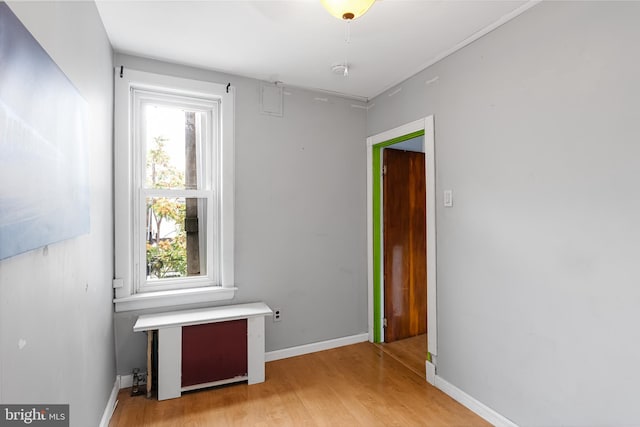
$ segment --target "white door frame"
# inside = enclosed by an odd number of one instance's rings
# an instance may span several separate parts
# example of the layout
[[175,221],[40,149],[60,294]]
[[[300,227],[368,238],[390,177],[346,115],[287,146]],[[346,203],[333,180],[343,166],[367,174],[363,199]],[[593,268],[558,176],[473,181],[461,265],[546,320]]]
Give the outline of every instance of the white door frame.
[[[428,350],[432,357],[437,355],[436,274],[436,227],[435,214],[436,210],[435,162],[434,123],[433,116],[429,116],[387,131],[368,137],[366,141],[367,157],[367,247],[368,269],[368,325],[369,341],[373,342],[374,336],[374,314],[373,297],[374,293],[373,266],[373,165],[373,146],[380,143],[415,132],[424,130],[424,134],[426,174],[427,250],[427,318]],[[382,319],[379,320],[381,337],[385,336],[382,329]],[[380,306],[384,307],[384,301]]]

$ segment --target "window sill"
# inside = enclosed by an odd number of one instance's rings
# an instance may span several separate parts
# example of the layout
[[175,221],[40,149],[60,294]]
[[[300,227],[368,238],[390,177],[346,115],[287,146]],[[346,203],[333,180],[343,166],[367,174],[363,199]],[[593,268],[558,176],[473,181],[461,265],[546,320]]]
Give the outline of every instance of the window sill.
[[113,299],[116,312],[166,307],[170,307],[187,304],[202,303],[233,299],[237,288],[209,287],[208,287],[141,293],[130,296]]

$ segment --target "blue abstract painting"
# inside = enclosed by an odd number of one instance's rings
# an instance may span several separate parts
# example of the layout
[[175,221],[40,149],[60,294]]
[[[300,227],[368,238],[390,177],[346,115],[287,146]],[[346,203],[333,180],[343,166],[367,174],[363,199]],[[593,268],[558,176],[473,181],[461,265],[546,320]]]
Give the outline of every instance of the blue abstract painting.
[[72,238],[89,232],[90,198],[89,192],[87,106],[85,101],[71,82],[4,2],[0,2],[0,260],[53,243]]

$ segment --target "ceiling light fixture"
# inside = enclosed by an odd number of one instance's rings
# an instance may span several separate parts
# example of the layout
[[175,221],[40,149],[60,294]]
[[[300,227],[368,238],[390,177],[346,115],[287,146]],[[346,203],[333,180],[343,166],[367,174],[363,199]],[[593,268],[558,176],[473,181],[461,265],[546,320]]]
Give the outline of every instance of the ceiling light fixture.
[[339,19],[349,21],[358,18],[368,11],[375,1],[376,0],[321,0],[321,3],[330,14]]
[[332,70],[334,74],[341,75],[345,77],[348,77],[349,73],[349,68],[348,64],[344,63],[345,64],[337,64],[332,66]]

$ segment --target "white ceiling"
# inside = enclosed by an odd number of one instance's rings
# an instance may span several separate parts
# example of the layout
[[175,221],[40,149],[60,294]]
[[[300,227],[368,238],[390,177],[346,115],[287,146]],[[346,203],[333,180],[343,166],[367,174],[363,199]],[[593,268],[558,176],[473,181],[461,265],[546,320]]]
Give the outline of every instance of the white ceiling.
[[[350,24],[350,44],[345,43],[346,24],[325,11],[318,0],[268,1],[219,1],[122,1],[96,0],[97,6],[114,49],[120,52],[225,72],[272,82],[279,81],[287,85],[333,92],[364,99],[370,99],[533,6],[536,1],[484,1],[378,0],[365,15]],[[331,66],[345,61],[345,54],[350,67],[349,77],[333,74]]]

